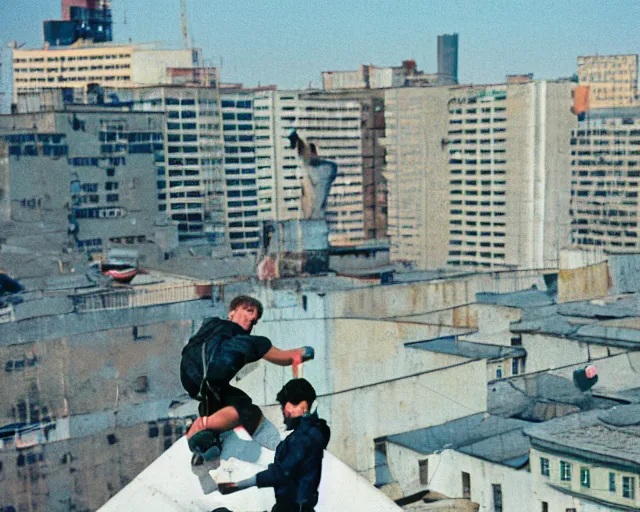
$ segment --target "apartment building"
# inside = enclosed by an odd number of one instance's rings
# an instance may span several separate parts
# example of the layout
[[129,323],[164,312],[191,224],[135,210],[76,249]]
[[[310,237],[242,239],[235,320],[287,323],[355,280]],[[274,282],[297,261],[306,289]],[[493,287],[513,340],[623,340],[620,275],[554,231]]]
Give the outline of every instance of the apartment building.
[[449,88],[397,88],[385,90],[385,137],[380,141],[386,149],[386,167],[384,173],[388,190],[388,225],[387,232],[390,242],[390,257],[392,261],[401,262],[419,267],[445,267],[447,258],[447,235],[445,227],[448,220],[445,200],[448,184],[446,172],[447,158],[441,142],[445,139],[448,127],[446,114],[449,97]]
[[219,93],[216,88],[172,86],[158,86],[114,91],[115,100],[134,110],[163,113],[164,152],[157,170],[157,211],[178,223],[178,239],[185,244],[202,244],[207,243],[217,246],[226,246],[223,165],[223,152]]
[[233,236],[232,248],[236,254],[256,251],[259,234],[253,222],[267,220],[277,221],[302,220],[302,212],[300,207],[301,181],[304,170],[295,149],[291,149],[288,137],[294,129],[307,143],[315,143],[320,157],[337,162],[338,176],[331,189],[327,210],[330,243],[337,245],[355,244],[365,239],[365,230],[363,164],[363,129],[364,111],[374,107],[364,107],[358,99],[328,93],[293,90],[289,91],[267,87],[250,90],[223,89],[223,127],[225,142],[225,176],[229,190],[227,200],[229,233],[243,233]]
[[[259,200],[268,205],[264,195],[258,196],[258,174],[256,158],[257,146],[255,124],[255,94],[252,90],[238,89],[221,90],[222,117],[222,127],[224,142],[224,173],[226,192],[226,224],[230,245],[234,255],[243,255],[257,252],[260,245],[260,220],[271,220],[271,208],[261,212],[259,208]],[[273,174],[269,165],[262,174],[268,176],[267,181],[271,181]]]
[[534,498],[542,510],[556,510],[574,506],[576,510],[594,510],[603,508],[615,510],[637,510],[640,505],[640,467],[637,448],[638,444],[638,425],[639,418],[636,405],[620,405],[606,411],[596,410],[567,416],[528,428],[524,431],[531,439],[530,463]]
[[124,88],[145,85],[169,83],[167,68],[192,68],[199,60],[199,50],[161,50],[132,45],[93,44],[79,45],[65,48],[13,49],[13,103],[17,103],[19,94],[61,88],[68,89],[69,94],[79,93],[90,84],[95,83],[104,86]]
[[290,149],[287,137],[294,127],[303,139],[316,145],[319,157],[336,162],[339,172],[332,186],[327,205],[326,215],[329,228],[329,241],[331,245],[352,245],[365,240],[363,199],[362,104],[354,99],[346,99],[319,92],[279,91],[275,108],[274,139],[279,150],[276,154],[276,167],[282,170],[281,180],[278,184],[278,193],[283,202],[279,203],[281,220],[300,218],[300,199],[301,189],[300,180],[303,170],[294,149]]
[[68,106],[62,111],[0,116],[0,143],[6,156],[0,167],[0,196],[2,219],[6,222],[46,222],[67,226],[70,239],[75,246],[88,252],[100,251],[109,245],[143,243],[152,237],[157,214],[156,174],[164,157],[162,116],[154,113],[134,113],[121,110],[82,106]]
[[83,272],[30,280],[22,303],[13,306],[17,320],[0,322],[0,355],[3,370],[0,375],[0,397],[4,405],[0,413],[0,502],[4,511],[47,510],[96,510],[173,444],[183,437],[196,413],[194,407],[181,415],[169,405],[184,394],[179,377],[180,350],[205,317],[224,314],[223,306],[214,307],[197,293],[200,282],[156,274],[152,286],[137,285],[130,289],[96,288]]
[[572,171],[571,192],[572,246],[580,248],[597,248],[602,250],[622,252],[637,251],[640,247],[638,227],[638,218],[640,206],[638,199],[638,188],[640,177],[640,109],[636,108],[589,110],[571,135],[571,157]]
[[539,268],[557,266],[560,248],[569,242],[570,225],[566,213],[569,208],[570,164],[567,141],[575,119],[570,112],[571,86],[569,82],[541,82],[525,84],[505,84],[477,87],[410,89],[394,89],[385,92],[387,133],[385,140],[388,155],[386,176],[389,183],[389,230],[392,259],[423,268],[450,266],[465,268]]
[[578,80],[580,85],[589,87],[589,106],[593,109],[603,108],[636,107],[640,106],[639,55],[617,55],[603,56],[598,55],[594,56],[581,56],[577,58]]

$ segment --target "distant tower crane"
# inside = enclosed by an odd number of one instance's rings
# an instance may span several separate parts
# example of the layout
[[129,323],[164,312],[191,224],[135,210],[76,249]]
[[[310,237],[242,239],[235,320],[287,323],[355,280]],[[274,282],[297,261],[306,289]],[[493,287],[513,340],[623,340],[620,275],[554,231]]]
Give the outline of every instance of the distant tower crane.
[[187,20],[186,4],[186,0],[181,0],[181,24],[183,43],[184,48],[187,49],[189,48],[189,40]]

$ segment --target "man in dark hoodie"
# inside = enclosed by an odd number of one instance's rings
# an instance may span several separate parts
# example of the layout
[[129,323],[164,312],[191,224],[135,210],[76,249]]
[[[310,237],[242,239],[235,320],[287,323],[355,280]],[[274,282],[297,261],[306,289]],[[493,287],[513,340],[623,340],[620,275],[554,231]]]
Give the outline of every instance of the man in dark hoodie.
[[[231,379],[247,364],[263,358],[271,363],[282,366],[293,365],[295,376],[298,364],[313,357],[313,349],[309,347],[281,350],[272,345],[270,340],[263,336],[251,336],[251,331],[263,314],[263,306],[257,299],[247,296],[238,296],[231,301],[228,319],[208,318],[183,349],[181,364],[181,381],[190,396],[200,401],[199,414],[187,434],[190,449],[197,455],[208,453],[207,457],[215,457],[220,451],[219,434],[232,429],[241,424],[252,436],[263,421],[262,413],[245,392],[230,385]],[[193,463],[202,463],[201,458],[194,458]],[[209,452],[213,448],[217,453]]]
[[289,381],[277,395],[277,401],[281,404],[286,427],[293,432],[280,443],[275,452],[274,463],[269,465],[267,469],[245,480],[235,483],[218,483],[218,489],[223,494],[230,494],[253,486],[274,488],[276,503],[271,512],[313,512],[318,500],[318,489],[321,477],[323,453],[330,439],[330,429],[324,420],[319,418],[316,412],[311,413],[310,408],[316,397],[316,392],[307,380],[301,378]]

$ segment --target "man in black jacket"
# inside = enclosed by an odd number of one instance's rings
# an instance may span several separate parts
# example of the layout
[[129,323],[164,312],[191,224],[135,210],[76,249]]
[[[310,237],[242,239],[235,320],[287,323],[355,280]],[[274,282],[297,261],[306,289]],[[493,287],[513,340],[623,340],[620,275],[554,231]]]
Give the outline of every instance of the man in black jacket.
[[[245,392],[230,385],[230,381],[246,364],[262,359],[281,366],[294,365],[294,376],[301,361],[313,358],[313,349],[309,347],[281,350],[272,345],[270,340],[263,336],[251,336],[251,331],[263,314],[263,306],[257,299],[247,296],[238,296],[231,301],[228,319],[208,318],[200,329],[183,349],[181,365],[181,382],[192,397],[200,400],[198,417],[187,433],[191,450],[197,454],[203,454],[214,448],[220,451],[219,434],[232,429],[241,424],[252,436],[262,422],[262,413]],[[203,461],[194,458],[194,463]]]
[[306,379],[293,379],[287,383],[277,395],[277,401],[281,404],[286,428],[294,431],[278,445],[275,453],[274,462],[265,470],[245,480],[235,483],[218,483],[218,489],[223,494],[230,494],[253,486],[274,488],[276,503],[271,512],[312,512],[318,501],[318,489],[321,477],[323,453],[330,439],[330,429],[324,420],[319,418],[316,412],[310,413],[310,408],[316,397],[315,390]]

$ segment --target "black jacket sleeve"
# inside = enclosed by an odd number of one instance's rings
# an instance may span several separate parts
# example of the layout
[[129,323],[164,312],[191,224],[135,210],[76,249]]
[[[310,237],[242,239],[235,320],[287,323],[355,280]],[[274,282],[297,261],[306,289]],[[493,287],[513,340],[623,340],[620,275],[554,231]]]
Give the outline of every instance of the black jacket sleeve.
[[267,469],[257,474],[256,479],[258,487],[277,487],[285,485],[302,465],[307,458],[312,448],[312,441],[305,436],[301,436],[292,443],[287,443],[292,446],[287,446],[287,453],[282,457],[276,457],[275,463],[270,464]]

